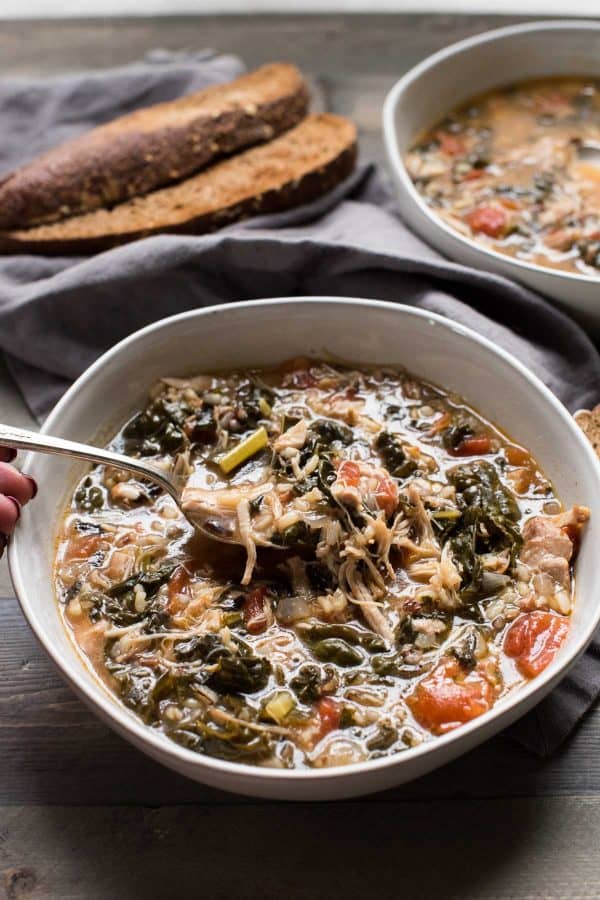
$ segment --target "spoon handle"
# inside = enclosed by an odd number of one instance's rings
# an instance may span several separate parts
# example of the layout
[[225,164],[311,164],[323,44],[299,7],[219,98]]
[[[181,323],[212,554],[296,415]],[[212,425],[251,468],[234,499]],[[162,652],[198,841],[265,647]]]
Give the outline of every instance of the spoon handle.
[[180,502],[179,492],[167,474],[151,464],[103,448],[99,448],[58,437],[39,433],[7,425],[0,424],[0,446],[6,446],[46,453],[64,455],[84,459],[91,462],[114,466],[152,480],[158,484],[179,504]]

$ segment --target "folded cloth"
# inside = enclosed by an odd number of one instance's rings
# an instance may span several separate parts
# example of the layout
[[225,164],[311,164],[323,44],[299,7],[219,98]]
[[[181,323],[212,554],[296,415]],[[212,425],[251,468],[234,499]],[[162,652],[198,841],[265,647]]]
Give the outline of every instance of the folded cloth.
[[[103,352],[132,331],[160,318],[194,308],[253,298],[314,294],[368,297],[403,303],[440,313],[485,335],[527,364],[571,410],[596,404],[600,398],[600,356],[579,326],[538,295],[501,277],[448,262],[412,234],[402,222],[382,180],[372,166],[365,166],[329,195],[301,209],[238,223],[210,236],[156,236],[91,257],[49,258],[30,256],[0,257],[0,346],[31,410],[41,419],[72,380]],[[4,125],[0,145],[0,175],[35,154],[84,129],[135,108],[183,94],[239,74],[241,67],[237,60],[207,52],[189,55],[156,54],[144,62],[109,72],[63,76],[57,79],[0,81],[0,114]],[[567,735],[600,693],[600,644],[596,641],[552,695],[509,731],[515,738],[538,754],[550,753]]]

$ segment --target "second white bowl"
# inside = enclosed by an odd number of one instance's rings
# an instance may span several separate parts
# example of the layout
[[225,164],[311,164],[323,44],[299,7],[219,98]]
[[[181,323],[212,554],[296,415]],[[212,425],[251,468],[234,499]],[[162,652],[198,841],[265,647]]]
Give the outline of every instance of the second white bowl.
[[590,75],[600,77],[600,22],[567,20],[524,24],[487,32],[454,44],[427,58],[402,77],[389,92],[383,108],[384,141],[403,217],[421,237],[445,255],[462,263],[510,277],[547,295],[595,334],[600,334],[600,278],[555,270],[516,259],[484,247],[454,230],[430,209],[417,191],[405,166],[403,157],[418,135],[456,107],[475,95],[523,79],[565,75]]

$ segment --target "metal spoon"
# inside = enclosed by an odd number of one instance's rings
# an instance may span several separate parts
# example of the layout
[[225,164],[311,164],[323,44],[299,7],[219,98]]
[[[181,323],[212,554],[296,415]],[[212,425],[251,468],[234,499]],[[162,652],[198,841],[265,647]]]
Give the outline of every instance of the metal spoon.
[[197,529],[211,539],[226,543],[235,544],[239,543],[234,534],[224,529],[221,523],[207,518],[200,520],[189,516],[182,506],[182,496],[186,483],[184,479],[178,479],[150,463],[105,449],[92,446],[45,434],[41,434],[16,427],[0,424],[0,445],[45,453],[64,455],[119,468],[150,480],[159,485],[174,501],[187,520]]

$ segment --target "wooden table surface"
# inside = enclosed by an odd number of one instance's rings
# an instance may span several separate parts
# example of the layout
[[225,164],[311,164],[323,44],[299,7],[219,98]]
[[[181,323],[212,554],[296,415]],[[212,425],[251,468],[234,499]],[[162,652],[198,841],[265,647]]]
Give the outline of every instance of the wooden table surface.
[[[172,897],[250,898],[436,898],[540,898],[600,898],[600,759],[600,710],[593,711],[563,749],[550,759],[539,760],[500,736],[448,766],[407,786],[362,800],[334,804],[292,805],[255,801],[220,793],[181,778],[149,760],[100,724],[61,681],[23,621],[14,599],[0,600],[0,896],[11,898],[74,898],[120,900]],[[455,40],[516,19],[466,16],[326,16],[300,17],[238,17],[0,23],[0,63],[5,74],[48,73],[126,63],[157,47],[180,49],[208,46],[241,55],[250,67],[274,58],[294,60],[310,75],[326,107],[353,117],[360,127],[362,156],[381,162],[380,111],[384,95],[397,77],[425,55]],[[32,422],[5,369],[0,367],[0,409],[3,420],[26,425]],[[1,563],[0,597],[12,594],[5,564]]]

